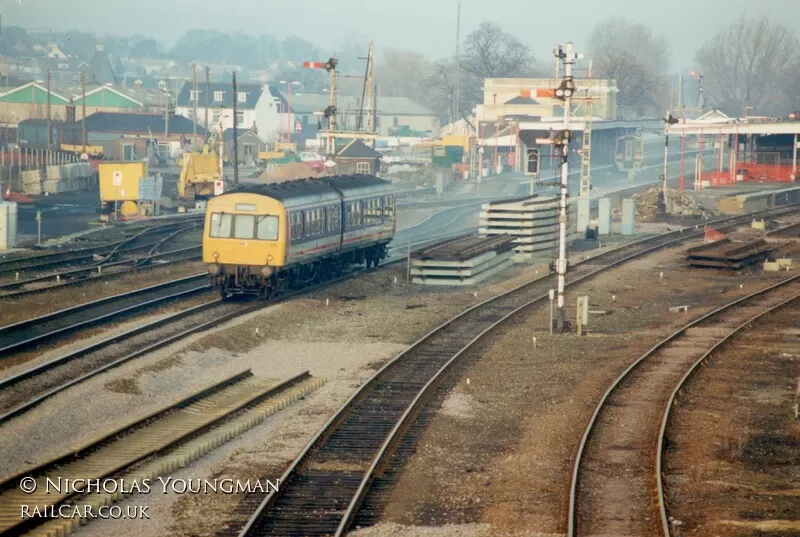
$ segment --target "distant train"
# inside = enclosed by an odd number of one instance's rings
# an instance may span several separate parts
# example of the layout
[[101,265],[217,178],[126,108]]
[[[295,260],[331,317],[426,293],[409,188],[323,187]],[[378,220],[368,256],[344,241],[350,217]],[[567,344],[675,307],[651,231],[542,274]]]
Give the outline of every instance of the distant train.
[[368,269],[387,257],[387,245],[392,240],[396,227],[396,209],[394,189],[388,181],[367,174],[243,187],[213,198],[208,202],[203,236],[203,259],[214,287],[223,299],[238,294],[259,295],[266,300],[281,290],[336,277],[349,265],[366,263]]
[[[664,155],[664,135],[655,133],[641,133],[639,134],[628,134],[618,137],[616,141],[615,162],[619,171],[625,171],[641,167],[656,166],[663,163]],[[682,151],[680,135],[670,135],[668,161],[680,160]],[[693,137],[685,141],[683,151],[685,157],[697,153],[697,143]]]

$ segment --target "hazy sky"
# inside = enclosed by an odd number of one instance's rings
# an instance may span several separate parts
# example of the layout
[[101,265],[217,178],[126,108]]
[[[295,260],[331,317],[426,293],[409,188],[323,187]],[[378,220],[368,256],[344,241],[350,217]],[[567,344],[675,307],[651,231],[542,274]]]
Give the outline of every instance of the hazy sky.
[[[25,0],[0,0],[4,24],[33,28],[79,29],[101,33],[131,34],[138,33],[154,37],[170,45],[189,29],[213,27],[221,31],[240,31],[253,34],[268,33],[280,37],[295,35],[314,42],[326,53],[333,52],[345,42],[374,40],[378,56],[381,49],[394,48],[423,52],[435,58],[447,56],[455,50],[457,0]],[[621,16],[639,21],[669,36],[674,68],[690,67],[696,50],[720,26],[745,14],[761,14],[788,22],[796,28],[800,27],[800,0],[571,0],[565,3],[539,0],[462,0],[462,37],[484,20],[494,20],[529,45],[536,56],[550,61],[553,45],[571,40],[580,48],[596,22],[608,17]]]

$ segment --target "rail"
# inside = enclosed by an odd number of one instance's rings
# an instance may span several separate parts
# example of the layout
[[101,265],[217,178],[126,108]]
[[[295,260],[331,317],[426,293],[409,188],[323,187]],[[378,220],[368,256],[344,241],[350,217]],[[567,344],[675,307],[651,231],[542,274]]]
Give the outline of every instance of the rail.
[[[797,300],[798,296],[796,295],[760,313],[741,324],[714,345],[695,362],[691,366],[677,384],[670,395],[661,422],[658,438],[658,444],[656,450],[656,484],[663,537],[673,537],[670,528],[664,484],[662,475],[663,463],[664,444],[671,412],[679,393],[701,364],[707,360],[715,351],[727,343],[743,329],[761,318],[778,310]],[[757,293],[762,294],[775,288],[797,280],[800,276],[796,276]],[[744,297],[743,301],[751,297]]]
[[[690,322],[660,341],[627,367],[612,383],[600,399],[584,431],[576,453],[570,479],[569,502],[567,521],[567,537],[576,537],[578,489],[581,466],[588,443],[596,428],[600,415],[607,407],[608,400],[630,376],[635,371],[659,350],[663,349],[690,329],[738,305],[799,280],[800,274],[783,280],[778,283],[730,302]],[[656,473],[659,510],[661,514],[661,524],[665,537],[670,537],[668,520],[664,503],[663,486],[661,479],[661,451],[663,447],[663,440],[670,407],[681,386],[696,368],[701,363],[716,349],[736,333],[759,317],[797,298],[795,296],[777,306],[750,319],[726,335],[699,358],[684,375],[672,393],[663,418],[659,435]]]
[[[361,386],[339,409],[314,436],[282,476],[281,481],[284,485],[278,492],[272,491],[264,499],[238,535],[245,537],[258,533],[257,526],[268,523],[269,512],[291,486],[294,479],[302,474],[301,469],[311,468],[314,454],[327,448],[327,440],[336,435],[336,449],[353,453],[356,447],[347,448],[343,426],[349,423],[369,424],[370,436],[385,425],[386,418],[370,414],[368,408],[361,417],[356,413],[358,405],[364,401],[375,400],[379,385],[383,391],[391,390],[391,385],[403,385],[402,379],[389,381],[388,372],[400,367],[409,355],[415,352],[426,357],[425,366],[432,367],[435,344],[428,350],[425,346],[446,328],[451,328],[474,312],[492,306],[499,310],[500,318],[491,320],[488,326],[475,323],[462,333],[481,334],[470,339],[439,367],[393,422],[369,463],[368,471],[362,475],[357,488],[350,497],[348,508],[341,517],[337,516],[338,509],[321,510],[330,517],[335,517],[336,535],[341,535],[347,530],[364,498],[374,471],[399,440],[401,431],[432,386],[466,349],[491,329],[523,309],[548,298],[545,292],[532,300],[525,300],[521,305],[512,307],[514,298],[530,294],[530,288],[545,282],[540,278],[475,305],[436,328],[386,364]],[[634,242],[612,251],[603,253],[574,265],[591,267],[604,258],[608,259],[607,263],[569,282],[568,286],[583,281],[607,269],[650,252],[703,236],[703,231],[686,232],[680,230]],[[715,223],[725,223],[728,228],[749,221],[752,215],[745,217],[721,218]],[[765,212],[772,215],[792,211],[797,207],[785,207]],[[337,493],[344,497],[344,480],[353,477],[341,475]],[[421,368],[420,361],[408,360],[417,367],[408,366],[412,372]],[[269,523],[280,524],[280,515],[288,513],[288,508],[279,510],[278,520]],[[359,459],[349,456],[350,466],[358,466]],[[441,336],[452,344],[458,335]],[[314,520],[315,532],[322,532],[319,520]],[[365,441],[359,436],[358,449],[364,449]],[[512,305],[502,306],[503,298],[511,301]],[[302,497],[296,490],[292,497]],[[489,313],[478,320],[484,322]],[[304,482],[314,480],[307,475]],[[308,534],[310,529],[306,528],[301,533]],[[414,380],[405,382],[414,386]],[[326,519],[328,526],[334,522]]]

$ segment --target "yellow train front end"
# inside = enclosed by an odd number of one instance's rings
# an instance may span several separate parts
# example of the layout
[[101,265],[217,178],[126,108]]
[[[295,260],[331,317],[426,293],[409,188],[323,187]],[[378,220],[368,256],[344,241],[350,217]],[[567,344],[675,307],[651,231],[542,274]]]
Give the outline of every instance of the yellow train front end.
[[277,273],[285,266],[287,247],[287,223],[286,211],[282,203],[270,197],[252,193],[231,193],[212,198],[208,203],[205,221],[203,243],[203,261],[206,265],[213,285],[223,298],[236,294],[263,295],[266,299],[277,286]]

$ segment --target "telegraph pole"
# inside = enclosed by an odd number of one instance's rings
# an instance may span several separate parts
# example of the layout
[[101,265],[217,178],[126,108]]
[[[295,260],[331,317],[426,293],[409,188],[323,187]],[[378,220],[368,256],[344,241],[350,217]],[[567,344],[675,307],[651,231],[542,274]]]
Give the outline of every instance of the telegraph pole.
[[166,83],[166,90],[164,90],[165,100],[165,114],[164,118],[165,122],[165,140],[169,139],[168,138],[168,134],[169,106],[170,102],[169,83],[169,79],[167,76]]
[[457,0],[457,17],[456,40],[456,66],[455,89],[454,117],[453,122],[457,122],[460,117],[460,37],[461,15],[461,10],[462,0]]
[[197,142],[195,142],[197,131],[197,111],[198,91],[197,70],[197,66],[196,61],[193,65],[193,106],[193,144]]
[[565,47],[557,46],[554,50],[556,61],[560,60],[564,65],[564,77],[559,87],[555,92],[555,97],[564,102],[563,131],[556,135],[556,143],[561,145],[562,155],[560,194],[559,237],[559,254],[556,265],[558,282],[557,283],[557,312],[556,323],[558,332],[563,332],[565,323],[564,298],[565,278],[567,270],[566,245],[568,179],[569,175],[568,165],[569,151],[569,143],[571,138],[570,123],[570,114],[572,97],[575,91],[575,85],[572,70],[575,60],[583,56],[573,53],[573,42],[567,42]]
[[208,140],[209,136],[209,104],[210,82],[210,67],[206,66],[205,71],[205,124],[204,124],[206,140]]
[[233,139],[232,143],[233,161],[233,168],[234,184],[238,186],[239,182],[238,177],[238,145],[237,140],[238,136],[237,125],[237,92],[236,73],[234,69],[232,75],[233,97]]
[[87,150],[86,114],[86,71],[82,71],[81,75],[82,89],[82,134],[83,154],[85,154]]
[[51,73],[49,67],[46,71],[47,100],[47,150],[49,154],[52,149],[52,137],[51,132],[52,128],[51,123]]
[[664,211],[667,212],[667,194],[668,160],[669,124],[670,126],[669,120],[670,114],[668,110],[665,115],[665,137],[664,154],[662,184],[662,200]]

